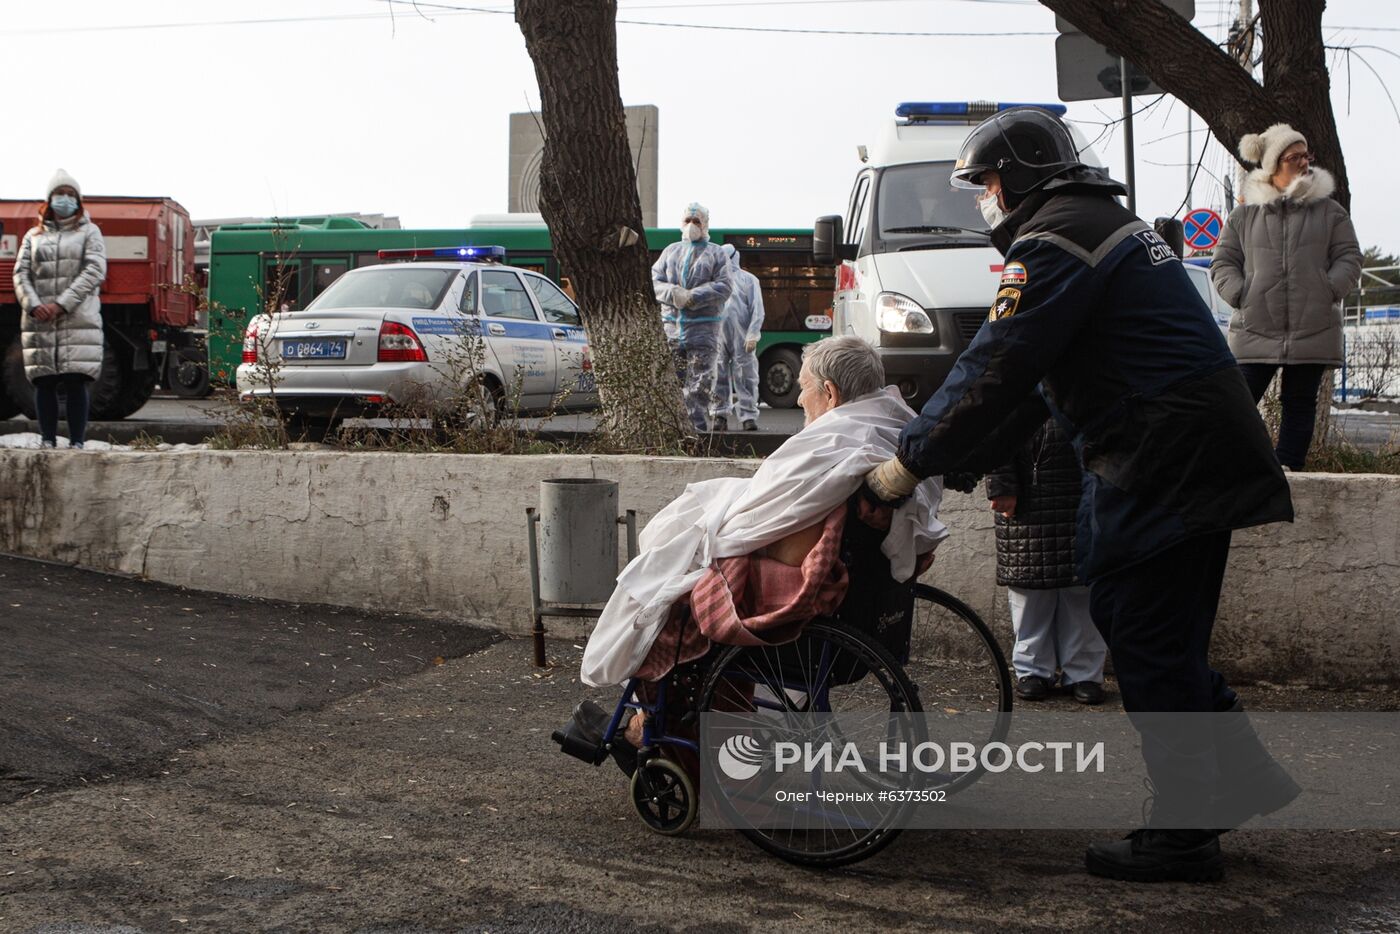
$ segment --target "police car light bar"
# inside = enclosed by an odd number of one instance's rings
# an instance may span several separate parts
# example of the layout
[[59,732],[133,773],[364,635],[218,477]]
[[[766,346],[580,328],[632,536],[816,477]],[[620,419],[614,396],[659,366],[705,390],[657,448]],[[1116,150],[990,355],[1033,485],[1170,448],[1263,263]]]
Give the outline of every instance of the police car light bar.
[[398,259],[431,258],[489,262],[503,260],[506,254],[504,246],[463,246],[457,247],[385,249],[377,251],[378,259]]
[[913,121],[985,119],[995,113],[1019,107],[1037,107],[1059,115],[1066,114],[1066,107],[1062,104],[975,101],[977,102],[905,102],[898,105],[895,116]]

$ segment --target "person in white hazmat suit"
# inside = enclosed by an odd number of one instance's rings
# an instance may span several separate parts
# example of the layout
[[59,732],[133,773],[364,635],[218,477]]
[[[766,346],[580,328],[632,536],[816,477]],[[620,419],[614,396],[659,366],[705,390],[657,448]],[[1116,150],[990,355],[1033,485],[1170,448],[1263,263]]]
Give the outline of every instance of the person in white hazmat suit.
[[701,433],[708,429],[706,418],[713,403],[724,307],[732,292],[729,260],[720,247],[709,240],[709,211],[702,205],[693,201],[685,210],[682,221],[682,240],[667,246],[651,269],[655,295],[663,307],[663,324],[681,370],[685,408],[692,425]]
[[[733,409],[744,431],[758,430],[758,363],[755,351],[758,345],[765,316],[760,282],[757,277],[741,268],[739,252],[730,244],[725,244],[722,249],[729,256],[733,289],[725,308],[716,383],[715,403],[710,412],[713,431],[728,431],[728,416]],[[731,397],[737,397],[737,403],[731,403]]]

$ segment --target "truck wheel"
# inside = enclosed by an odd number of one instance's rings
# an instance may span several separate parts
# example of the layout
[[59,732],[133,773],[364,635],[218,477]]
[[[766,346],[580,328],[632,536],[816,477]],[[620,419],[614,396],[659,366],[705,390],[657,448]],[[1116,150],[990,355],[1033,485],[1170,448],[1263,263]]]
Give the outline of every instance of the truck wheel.
[[774,409],[795,407],[800,391],[798,377],[801,367],[801,357],[798,351],[788,345],[769,349],[760,362],[760,372],[759,387],[761,400]]
[[154,368],[141,371],[132,369],[128,357],[127,365],[122,368],[122,379],[116,390],[116,394],[107,410],[106,419],[123,419],[138,412],[149,400],[155,389],[158,373]]
[[95,421],[123,419],[132,411],[125,408],[124,392],[132,375],[129,352],[124,346],[118,346],[109,334],[104,343],[104,355],[101,373],[96,381],[89,385],[90,400],[90,418]]
[[[0,359],[0,419],[12,419],[20,413],[20,405],[10,398],[10,379],[16,379],[26,385],[30,382],[24,378],[24,351],[20,346],[20,335],[14,335],[12,345],[10,335],[2,335],[0,339],[0,350],[5,354]],[[16,367],[10,367],[10,354],[14,354]]]
[[174,351],[168,356],[165,379],[165,386],[177,396],[183,398],[202,398],[208,396],[212,391],[206,355],[199,347],[185,347]]

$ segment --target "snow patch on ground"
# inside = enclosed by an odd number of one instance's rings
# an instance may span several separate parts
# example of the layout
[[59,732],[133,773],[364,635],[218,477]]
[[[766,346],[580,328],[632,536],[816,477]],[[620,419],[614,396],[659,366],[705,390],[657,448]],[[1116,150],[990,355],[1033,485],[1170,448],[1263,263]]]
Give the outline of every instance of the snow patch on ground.
[[[162,443],[152,446],[137,448],[130,445],[116,444],[98,440],[90,440],[85,443],[84,451],[151,451],[174,452],[192,450],[208,450],[208,444],[176,444]],[[19,449],[40,449],[41,437],[38,433],[21,432],[9,434],[0,434],[0,448]],[[69,449],[69,439],[59,435],[57,442],[57,450]]]

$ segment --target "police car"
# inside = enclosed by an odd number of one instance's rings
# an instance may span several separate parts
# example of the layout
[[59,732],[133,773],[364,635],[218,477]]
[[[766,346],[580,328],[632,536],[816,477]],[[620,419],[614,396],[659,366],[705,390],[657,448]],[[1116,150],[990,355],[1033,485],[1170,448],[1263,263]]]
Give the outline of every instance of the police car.
[[597,396],[585,332],[577,306],[550,280],[529,270],[502,265],[503,247],[458,247],[378,251],[382,264],[362,267],[343,274],[305,309],[255,317],[248,326],[236,379],[241,398],[269,398],[284,415],[324,431],[341,418],[376,414],[394,403],[440,405],[472,393],[495,410],[510,404],[523,411],[547,410],[563,396],[563,405],[570,409],[596,406]]

